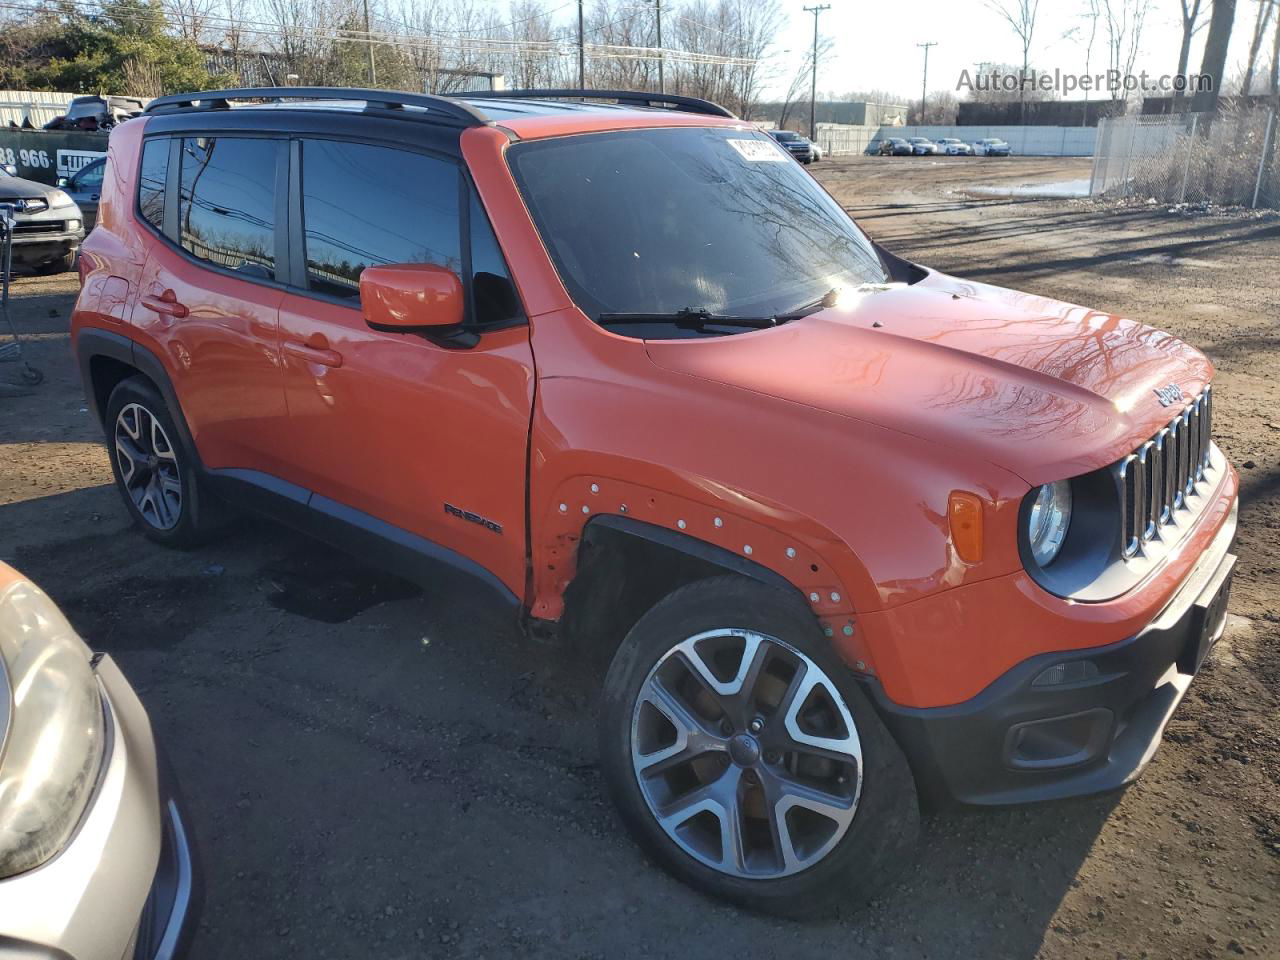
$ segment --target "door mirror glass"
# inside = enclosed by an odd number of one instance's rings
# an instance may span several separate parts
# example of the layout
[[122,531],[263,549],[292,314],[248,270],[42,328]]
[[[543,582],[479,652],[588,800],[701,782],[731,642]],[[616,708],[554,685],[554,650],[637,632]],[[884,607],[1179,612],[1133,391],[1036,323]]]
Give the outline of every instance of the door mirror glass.
[[462,284],[458,275],[450,269],[432,264],[399,264],[367,267],[361,272],[359,282],[361,304],[366,321],[372,328],[396,330],[455,327],[461,325],[464,319],[464,301]]
[[56,186],[59,188],[65,188],[71,186],[71,182],[69,178],[65,177],[58,177],[56,181]]

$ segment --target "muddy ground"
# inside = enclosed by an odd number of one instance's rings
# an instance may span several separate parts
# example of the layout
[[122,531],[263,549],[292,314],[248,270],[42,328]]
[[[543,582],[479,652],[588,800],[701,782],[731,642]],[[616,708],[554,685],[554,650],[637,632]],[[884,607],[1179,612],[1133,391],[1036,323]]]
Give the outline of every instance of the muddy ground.
[[[26,395],[0,385],[0,554],[46,587],[94,646],[115,656],[141,693],[185,790],[208,887],[194,958],[625,957],[1280,957],[1280,730],[1277,726],[1280,492],[1280,218],[1069,201],[971,200],[956,192],[971,184],[1087,177],[1087,160],[826,160],[813,170],[881,241],[902,254],[950,272],[1095,306],[1161,324],[1208,352],[1217,366],[1218,438],[1244,480],[1238,569],[1229,630],[1174,719],[1162,749],[1142,780],[1121,795],[992,813],[947,812],[928,817],[917,864],[873,904],[852,904],[831,922],[800,924],[753,916],[700,898],[647,863],[619,829],[601,786],[594,745],[594,674],[560,649],[530,646],[462,580],[418,590],[267,523],[244,524],[218,543],[190,554],[163,551],[130,530],[68,353],[67,324],[76,284],[73,278],[21,278],[14,311],[48,380]],[[13,383],[13,367],[0,365],[0,383]]]

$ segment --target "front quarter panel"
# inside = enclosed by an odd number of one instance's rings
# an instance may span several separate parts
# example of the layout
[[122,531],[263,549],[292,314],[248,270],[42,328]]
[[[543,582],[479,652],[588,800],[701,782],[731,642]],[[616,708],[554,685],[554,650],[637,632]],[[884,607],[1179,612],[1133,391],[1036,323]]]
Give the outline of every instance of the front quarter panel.
[[[533,337],[541,371],[531,449],[532,607],[535,616],[557,620],[563,608],[563,592],[572,579],[577,540],[585,523],[598,514],[618,514],[669,528],[750,558],[782,575],[808,598],[816,614],[842,638],[841,650],[852,663],[874,669],[857,633],[856,616],[950,588],[1019,570],[1014,532],[1018,503],[1029,487],[1020,479],[983,461],[939,451],[927,442],[849,418],[659,368],[648,359],[643,342],[613,335],[595,326],[574,309],[535,318]],[[952,489],[975,492],[983,502],[988,547],[981,564],[964,564],[951,545],[946,503]]]

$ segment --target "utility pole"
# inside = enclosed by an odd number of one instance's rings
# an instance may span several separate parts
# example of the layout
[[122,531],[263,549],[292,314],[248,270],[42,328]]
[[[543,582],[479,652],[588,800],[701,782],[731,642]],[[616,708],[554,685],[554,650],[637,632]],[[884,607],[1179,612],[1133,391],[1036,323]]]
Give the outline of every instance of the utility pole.
[[584,0],[578,0],[578,89],[585,89],[585,56],[584,33]]
[[924,71],[922,85],[922,95],[920,117],[920,123],[923,124],[925,117],[927,90],[927,76],[929,49],[933,46],[937,45],[937,42],[918,43],[917,46],[924,49]]
[[661,0],[655,0],[656,30],[657,45],[659,49],[658,66],[658,84],[660,93],[665,93],[664,62],[664,56],[662,34],[662,14]]
[[377,83],[373,41],[371,33],[371,28],[369,8],[369,0],[364,0],[363,4],[364,22],[364,28],[366,33],[367,43],[369,83],[371,88],[376,88]]
[[829,3],[812,7],[804,7],[805,12],[811,12],[814,17],[814,30],[812,54],[812,65],[810,111],[810,138],[813,142],[817,143],[816,128],[816,79],[818,48],[818,22],[820,13],[831,8]]

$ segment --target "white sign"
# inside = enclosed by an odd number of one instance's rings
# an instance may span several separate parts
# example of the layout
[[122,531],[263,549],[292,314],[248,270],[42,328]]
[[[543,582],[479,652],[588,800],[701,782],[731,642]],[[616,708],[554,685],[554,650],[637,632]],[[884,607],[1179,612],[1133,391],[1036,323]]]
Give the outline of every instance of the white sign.
[[729,139],[725,141],[733,148],[746,160],[752,162],[785,162],[789,157],[781,148],[771,141],[756,139]]
[[105,152],[99,151],[73,150],[57,149],[57,176],[70,178],[85,166],[97,159],[106,156]]

